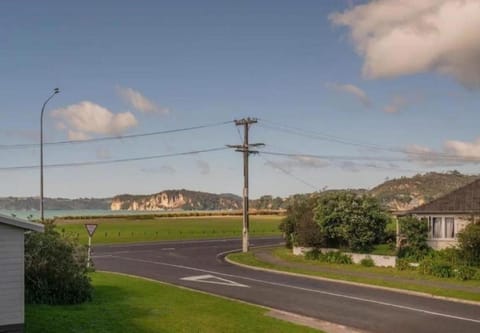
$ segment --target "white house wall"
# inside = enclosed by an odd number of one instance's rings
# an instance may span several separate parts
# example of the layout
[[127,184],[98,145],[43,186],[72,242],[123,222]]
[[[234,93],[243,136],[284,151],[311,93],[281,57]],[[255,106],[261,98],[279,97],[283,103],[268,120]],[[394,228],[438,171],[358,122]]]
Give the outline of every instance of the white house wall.
[[[430,228],[430,223],[429,226],[429,230],[427,244],[435,250],[439,250],[458,245],[458,243],[456,235],[466,227],[470,222],[471,216],[459,215],[439,215],[441,214],[423,215],[417,214],[416,217],[420,219],[423,218],[427,218],[431,217],[442,218],[442,231],[443,237],[439,238],[433,238],[432,230]],[[449,218],[454,217],[454,228],[455,238],[445,238],[445,218]]]
[[6,225],[0,224],[0,332],[3,326],[24,324],[24,234],[24,230]]

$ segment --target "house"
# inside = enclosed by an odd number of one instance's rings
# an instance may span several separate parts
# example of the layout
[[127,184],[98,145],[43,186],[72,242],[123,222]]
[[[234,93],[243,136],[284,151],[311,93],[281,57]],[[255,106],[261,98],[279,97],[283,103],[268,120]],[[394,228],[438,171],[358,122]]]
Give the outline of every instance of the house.
[[442,249],[457,245],[457,234],[461,231],[470,223],[474,220],[480,219],[480,179],[479,179],[428,203],[422,205],[408,212],[418,218],[427,220],[429,226],[428,245],[435,249]]
[[24,328],[24,232],[31,231],[43,232],[44,228],[43,224],[34,223],[2,215],[0,215],[0,333],[14,333],[23,332]]

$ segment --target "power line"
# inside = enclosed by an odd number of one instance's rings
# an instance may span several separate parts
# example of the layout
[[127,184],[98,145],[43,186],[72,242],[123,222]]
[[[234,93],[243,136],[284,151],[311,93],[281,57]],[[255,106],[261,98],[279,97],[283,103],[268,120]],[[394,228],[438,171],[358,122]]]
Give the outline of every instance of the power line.
[[[314,139],[338,143],[346,145],[369,148],[370,149],[385,151],[395,153],[401,153],[409,155],[414,155],[424,157],[426,157],[426,153],[420,152],[412,151],[399,147],[392,147],[359,141],[352,140],[324,133],[303,129],[296,127],[283,125],[278,123],[266,120],[261,121],[265,123],[260,123],[259,126],[265,128]],[[425,159],[431,160],[440,159],[437,157],[441,157],[445,159],[451,159],[455,160],[459,159],[463,161],[470,161],[475,162],[476,158],[461,157],[454,155],[438,152],[433,152]]]
[[[228,124],[233,123],[233,121],[224,121],[220,122],[207,124],[168,130],[150,132],[127,135],[113,136],[109,136],[89,139],[83,140],[71,140],[57,141],[45,142],[44,145],[53,145],[74,144],[78,144],[96,142],[106,141],[127,139],[143,137],[151,136],[174,133],[207,128],[220,126]],[[40,144],[13,144],[11,145],[0,145],[0,149],[13,149],[34,148],[38,148]]]
[[[380,159],[373,157],[346,156],[330,155],[301,154],[296,154],[279,152],[263,151],[259,151],[260,154],[276,156],[289,157],[298,157],[329,160],[351,161],[362,160],[370,161],[393,162],[401,162],[406,160],[398,159]],[[405,168],[393,167],[392,166],[386,167],[377,165],[365,164],[361,164],[361,166],[369,168],[381,169],[390,170],[395,170],[407,172],[420,172],[420,170],[409,169]]]
[[[55,168],[74,167],[96,165],[101,165],[121,163],[156,159],[171,157],[191,155],[202,153],[221,151],[230,149],[226,147],[217,147],[206,149],[196,150],[185,152],[157,155],[129,158],[111,160],[99,161],[91,161],[71,163],[64,163],[45,165],[44,168]],[[39,167],[38,165],[29,165],[25,166],[0,167],[0,171],[11,171],[16,170],[35,169]]]
[[279,165],[279,164],[267,159],[265,159],[260,153],[260,157],[265,161],[271,165],[275,168],[279,170],[285,174],[300,182],[316,191],[318,191],[318,188],[314,185],[295,175]]

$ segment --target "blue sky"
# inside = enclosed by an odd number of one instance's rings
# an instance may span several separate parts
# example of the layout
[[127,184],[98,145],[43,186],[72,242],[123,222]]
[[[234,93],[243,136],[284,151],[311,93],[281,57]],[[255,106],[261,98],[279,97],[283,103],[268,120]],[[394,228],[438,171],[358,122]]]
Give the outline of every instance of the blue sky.
[[[478,17],[480,6],[479,0],[469,0],[455,6],[456,0],[426,1],[398,8],[395,1],[275,1],[84,1],[67,3],[63,1],[0,2],[0,144],[0,196],[31,196],[39,193],[39,169],[1,170],[6,167],[39,165],[39,147],[12,149],[9,145],[38,142],[40,108],[55,86],[62,90],[47,106],[44,123],[46,141],[89,139],[166,130],[233,120],[248,116],[260,118],[251,130],[251,141],[266,143],[265,151],[292,154],[288,156],[257,155],[251,157],[251,197],[270,194],[283,196],[325,188],[369,188],[389,178],[429,171],[457,170],[476,174],[480,148],[478,130],[480,102],[480,72],[477,59],[480,54]],[[201,154],[124,163],[46,169],[45,195],[51,197],[99,197],[125,193],[153,193],[166,189],[183,188],[221,193],[226,192],[240,194],[242,186],[242,164],[240,154],[228,150]],[[234,124],[198,130],[131,139],[46,146],[45,164],[101,161],[185,152],[240,143],[240,138]],[[375,149],[363,143],[380,145]]]

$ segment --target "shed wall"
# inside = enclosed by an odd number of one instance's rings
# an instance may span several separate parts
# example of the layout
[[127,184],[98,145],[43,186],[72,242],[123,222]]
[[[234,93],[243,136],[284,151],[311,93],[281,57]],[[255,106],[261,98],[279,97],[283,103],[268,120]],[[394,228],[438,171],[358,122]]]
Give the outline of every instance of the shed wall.
[[0,224],[0,333],[9,326],[23,325],[24,321],[24,230],[6,225]]

